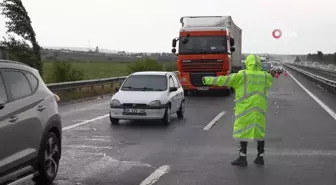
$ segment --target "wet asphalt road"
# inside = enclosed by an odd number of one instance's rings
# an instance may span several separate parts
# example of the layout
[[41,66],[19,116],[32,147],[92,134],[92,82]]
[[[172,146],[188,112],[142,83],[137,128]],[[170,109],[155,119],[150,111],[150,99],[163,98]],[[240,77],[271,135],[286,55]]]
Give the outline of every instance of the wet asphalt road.
[[[256,143],[249,143],[248,156],[249,164],[247,168],[232,167],[229,162],[237,157],[237,143],[232,140],[233,106],[233,97],[207,96],[195,96],[187,97],[186,114],[184,120],[179,120],[174,116],[172,124],[166,128],[158,122],[124,122],[119,126],[111,126],[108,117],[108,98],[60,106],[65,131],[63,133],[63,153],[59,172],[54,185],[147,185],[145,179],[153,173],[160,177],[155,184],[160,185],[249,185],[253,184],[262,185],[282,185],[286,184],[301,185],[334,185],[336,181],[336,121],[309,96],[290,76],[275,79],[269,95],[269,107],[267,129],[265,167],[257,167],[252,163],[256,153]],[[329,106],[332,110],[336,112],[336,96],[322,90],[294,71],[289,72],[309,90]],[[203,128],[222,111],[226,111],[224,115],[209,131]],[[87,123],[73,128],[67,126],[85,122]]]

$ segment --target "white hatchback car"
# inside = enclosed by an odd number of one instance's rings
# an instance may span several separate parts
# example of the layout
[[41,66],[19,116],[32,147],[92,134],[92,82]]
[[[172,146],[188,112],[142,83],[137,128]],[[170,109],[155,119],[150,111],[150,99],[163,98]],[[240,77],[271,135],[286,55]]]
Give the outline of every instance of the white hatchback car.
[[127,77],[116,94],[111,98],[110,107],[110,120],[113,125],[119,124],[119,120],[161,120],[166,125],[170,124],[172,114],[176,113],[179,119],[183,118],[185,110],[185,98],[183,89],[176,75],[172,72],[163,72],[149,71],[147,72],[136,72]]

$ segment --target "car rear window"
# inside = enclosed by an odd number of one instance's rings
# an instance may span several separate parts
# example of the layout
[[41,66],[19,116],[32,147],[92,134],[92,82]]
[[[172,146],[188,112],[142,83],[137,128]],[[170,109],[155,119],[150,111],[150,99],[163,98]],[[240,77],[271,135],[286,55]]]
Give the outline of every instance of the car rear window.
[[164,75],[131,75],[125,82],[121,88],[121,90],[126,91],[163,91],[167,90],[167,77]]

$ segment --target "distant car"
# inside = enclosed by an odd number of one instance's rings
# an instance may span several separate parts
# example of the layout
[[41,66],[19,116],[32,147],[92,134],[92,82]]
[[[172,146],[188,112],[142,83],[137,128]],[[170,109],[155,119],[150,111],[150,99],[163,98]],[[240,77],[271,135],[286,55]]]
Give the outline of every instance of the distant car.
[[32,178],[36,182],[40,184],[51,184],[56,177],[61,156],[61,148],[62,128],[60,114],[59,116],[57,101],[60,99],[49,90],[43,81],[37,70],[19,62],[0,60],[0,184],[6,184]]
[[266,57],[259,57],[262,64],[263,63],[267,63],[268,61]]
[[178,118],[183,118],[185,110],[185,98],[183,89],[176,75],[172,72],[161,72],[149,71],[147,72],[137,72],[130,75],[124,82],[116,94],[111,98],[110,107],[110,118],[111,124],[115,125],[119,124],[119,120],[161,120],[165,126],[171,123],[171,115],[175,113],[177,114]]
[[246,68],[245,64],[245,60],[241,60],[242,71],[243,70],[247,69]]
[[283,73],[284,69],[283,71],[283,67],[280,62],[274,61],[275,62],[270,62],[272,67],[271,67],[273,72],[280,74]]
[[271,63],[267,62],[262,62],[261,65],[262,71],[266,71],[269,72],[270,71],[272,66],[271,67]]
[[335,65],[331,64],[330,64],[327,66],[329,70],[335,70],[336,69]]

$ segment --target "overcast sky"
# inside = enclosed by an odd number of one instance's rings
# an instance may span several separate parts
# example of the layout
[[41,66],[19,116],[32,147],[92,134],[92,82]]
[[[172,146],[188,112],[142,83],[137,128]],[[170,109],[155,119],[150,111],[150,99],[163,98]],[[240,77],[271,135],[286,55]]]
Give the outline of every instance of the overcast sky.
[[[22,0],[29,14],[39,42],[41,46],[88,47],[90,42],[91,47],[99,46],[99,48],[136,52],[140,51],[147,52],[171,52],[171,40],[178,35],[180,24],[179,20],[181,16],[200,15],[231,15],[233,20],[243,31],[243,53],[259,52],[278,53],[284,54],[315,53],[318,49],[325,53],[331,53],[336,52],[336,0],[234,0],[230,1],[226,0]],[[283,33],[282,39],[274,39],[271,32],[275,29],[281,29]],[[0,16],[0,37],[5,35],[4,17]]]

